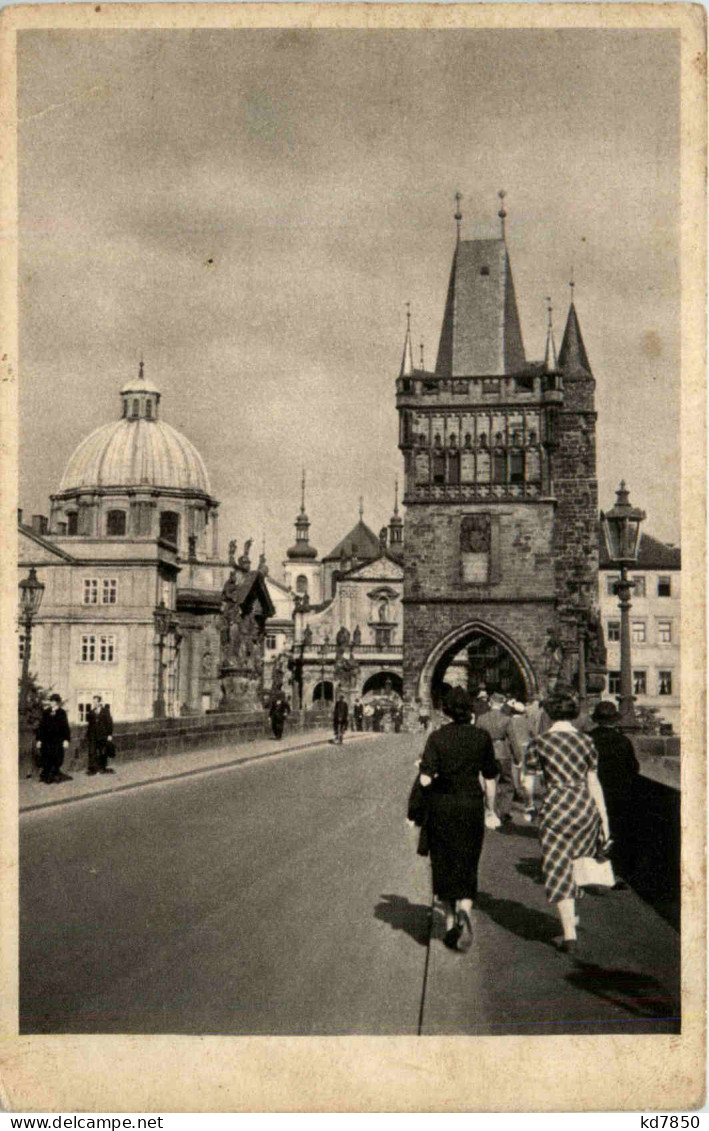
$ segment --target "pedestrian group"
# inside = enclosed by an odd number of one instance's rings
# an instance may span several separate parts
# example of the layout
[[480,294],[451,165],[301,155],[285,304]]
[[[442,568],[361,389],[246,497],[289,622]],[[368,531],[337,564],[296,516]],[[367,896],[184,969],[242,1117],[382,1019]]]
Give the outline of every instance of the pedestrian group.
[[[619,714],[613,702],[600,702],[593,711],[590,734],[580,730],[578,700],[570,690],[555,690],[543,704],[536,700],[527,704],[481,688],[474,699],[463,688],[452,688],[445,695],[442,709],[450,721],[429,734],[409,799],[408,818],[420,827],[419,852],[430,857],[434,896],[442,903],[445,919],[445,945],[454,950],[468,950],[473,939],[473,909],[478,887],[478,867],[486,829],[504,832],[511,826],[513,803],[521,806],[525,823],[538,822],[542,869],[548,901],[557,908],[562,934],[553,942],[561,952],[572,953],[577,949],[577,901],[586,886],[627,887],[612,868],[631,879],[635,862],[631,821],[634,788],[639,769],[631,741],[618,730]],[[424,730],[429,724],[419,705],[419,722]]]

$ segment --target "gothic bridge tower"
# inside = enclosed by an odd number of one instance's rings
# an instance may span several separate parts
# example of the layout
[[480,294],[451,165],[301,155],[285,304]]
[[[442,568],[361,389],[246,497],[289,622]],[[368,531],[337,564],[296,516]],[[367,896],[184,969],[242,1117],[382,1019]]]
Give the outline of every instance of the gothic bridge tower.
[[467,683],[473,690],[482,683],[527,698],[544,693],[557,678],[583,683],[589,664],[579,666],[579,641],[586,661],[603,666],[596,613],[597,549],[594,382],[572,299],[561,350],[557,359],[550,310],[545,360],[526,361],[505,232],[504,193],[500,239],[460,239],[460,217],[435,370],[414,367],[409,325],[396,392],[400,424],[399,449],[404,453],[406,522],[404,600],[404,690],[411,718],[417,699],[436,702],[444,682]]

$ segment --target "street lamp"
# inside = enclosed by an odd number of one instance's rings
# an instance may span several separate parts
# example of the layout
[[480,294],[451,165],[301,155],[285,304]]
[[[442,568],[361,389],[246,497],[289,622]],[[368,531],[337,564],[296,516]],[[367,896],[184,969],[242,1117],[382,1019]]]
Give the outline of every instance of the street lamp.
[[155,628],[158,638],[158,671],[157,696],[154,705],[154,718],[165,718],[164,658],[164,648],[165,638],[171,628],[171,612],[165,605],[163,600],[153,613]]
[[20,600],[20,621],[24,629],[24,645],[20,700],[20,710],[23,718],[26,710],[28,690],[29,660],[30,660],[32,627],[33,621],[40,608],[45,589],[45,585],[38,580],[35,568],[31,566],[28,577],[19,582]]
[[639,727],[633,705],[631,646],[629,611],[631,607],[630,596],[635,583],[627,578],[627,569],[638,561],[640,523],[646,518],[645,512],[630,505],[628,491],[623,480],[616,494],[616,505],[606,514],[600,513],[609,558],[612,564],[619,567],[621,577],[615,588],[619,601],[621,620],[620,645],[620,694],[619,698],[620,728],[626,731],[636,731]]

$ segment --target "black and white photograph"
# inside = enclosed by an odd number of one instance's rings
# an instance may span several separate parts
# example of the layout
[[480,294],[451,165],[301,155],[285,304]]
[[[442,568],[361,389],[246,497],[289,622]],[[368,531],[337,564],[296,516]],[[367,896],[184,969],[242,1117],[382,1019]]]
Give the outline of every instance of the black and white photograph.
[[[428,26],[373,16],[340,27],[257,18],[237,26],[121,26],[108,5],[89,5],[72,21],[16,28],[17,461],[13,561],[8,690],[16,697],[19,872],[17,1031],[20,1037],[418,1038],[458,1037],[494,1065],[508,1107],[531,1111],[540,1091],[532,1063],[516,1079],[504,1038],[535,1038],[523,1048],[579,1061],[605,1037],[609,1087],[650,1049],[644,1038],[668,1039],[643,1078],[679,1080],[682,1039],[703,1029],[700,974],[687,977],[685,929],[701,964],[702,843],[687,842],[687,787],[703,806],[702,548],[686,549],[687,514],[702,515],[702,372],[693,417],[687,418],[688,346],[687,222],[686,152],[704,138],[686,126],[687,41],[702,42],[702,10],[673,4],[675,17],[617,20],[510,27],[441,5]],[[559,1093],[593,1107],[591,1078]],[[700,1063],[685,1102],[702,1094]],[[703,218],[693,239],[703,265]]]

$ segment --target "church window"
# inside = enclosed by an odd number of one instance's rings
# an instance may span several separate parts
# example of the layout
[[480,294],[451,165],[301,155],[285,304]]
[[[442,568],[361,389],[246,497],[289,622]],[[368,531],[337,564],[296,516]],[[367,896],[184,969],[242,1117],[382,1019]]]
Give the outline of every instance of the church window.
[[441,437],[439,433],[436,433],[434,439],[434,446],[436,447],[440,447],[441,445]]
[[126,533],[126,512],[122,510],[112,510],[108,512],[106,522],[106,533],[108,537],[117,536],[124,536]]
[[299,594],[308,594],[308,579],[306,575],[300,574],[296,579],[296,592]]
[[466,433],[465,436],[465,446],[466,448],[470,448],[472,443],[472,437],[470,433]]
[[67,514],[67,534],[71,536],[77,535],[78,529],[78,512],[74,511]]
[[499,431],[495,434],[495,441],[498,445],[503,443],[503,433]]
[[452,433],[449,438],[449,444],[451,448],[455,448],[457,443],[457,439],[455,433]]
[[479,436],[479,442],[481,447],[484,448],[487,446],[487,435],[485,432],[481,432]]
[[139,401],[137,398],[132,401],[132,418],[138,418],[139,414]]
[[520,452],[512,452],[509,458],[509,482],[515,484],[519,484],[524,482],[524,455]]
[[160,516],[159,538],[176,546],[178,542],[179,524],[179,514],[171,511],[161,511]]
[[498,484],[504,484],[506,481],[506,462],[504,452],[494,452],[493,457],[492,469],[493,471],[493,483]]
[[449,453],[448,462],[448,480],[449,484],[456,485],[460,483],[460,452],[456,450]]
[[445,483],[446,464],[445,454],[442,452],[437,452],[433,455],[432,478],[433,484],[442,485]]
[[146,403],[146,419],[152,419],[152,400],[147,398]]

